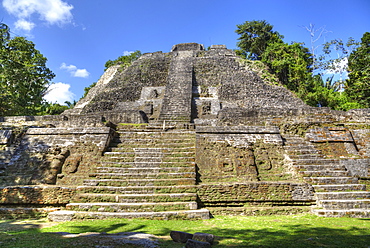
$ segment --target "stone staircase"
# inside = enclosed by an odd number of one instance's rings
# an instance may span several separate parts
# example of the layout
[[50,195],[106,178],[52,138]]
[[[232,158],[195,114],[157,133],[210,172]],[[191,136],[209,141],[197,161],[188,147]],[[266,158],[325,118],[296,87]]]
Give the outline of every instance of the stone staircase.
[[166,132],[160,129],[119,129],[115,138],[102,158],[101,165],[95,171],[89,175],[89,179],[84,180],[84,185],[78,187],[76,196],[71,203],[66,205],[66,210],[49,214],[49,218],[54,221],[61,221],[76,218],[108,218],[112,217],[123,218],[137,218],[141,217],[150,218],[209,218],[209,211],[204,209],[198,209],[196,189],[195,152],[195,135],[193,131],[175,129]]
[[293,167],[301,178],[308,183],[312,184],[314,188],[316,197],[316,205],[312,209],[313,213],[319,216],[330,217],[341,217],[345,216],[350,217],[366,218],[370,217],[370,192],[366,190],[366,185],[358,184],[358,178],[352,177],[343,164],[340,164],[340,159],[327,159],[309,142],[298,136],[285,136],[285,147]]
[[194,53],[186,51],[181,51],[183,52],[178,52],[178,56],[174,57],[171,63],[169,72],[168,81],[166,88],[165,95],[163,101],[161,112],[159,116],[159,120],[162,121],[164,120],[174,122],[178,121],[183,122],[190,122],[191,116],[192,87],[193,77],[193,68],[191,60]]

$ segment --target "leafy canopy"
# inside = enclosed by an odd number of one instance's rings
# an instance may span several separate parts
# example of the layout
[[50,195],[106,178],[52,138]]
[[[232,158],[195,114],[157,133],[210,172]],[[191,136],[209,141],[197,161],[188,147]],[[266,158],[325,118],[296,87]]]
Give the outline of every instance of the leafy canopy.
[[[338,110],[348,110],[353,108],[370,107],[370,33],[366,33],[362,39],[361,46],[354,50],[359,45],[354,39],[350,38],[346,44],[340,38],[323,44],[323,54],[319,55],[315,53],[317,46],[312,45],[311,51],[301,43],[294,42],[290,44],[283,42],[283,36],[273,30],[273,26],[265,21],[248,21],[240,25],[237,25],[236,33],[240,35],[237,45],[240,49],[236,51],[239,56],[252,60],[260,61],[268,67],[270,72],[278,78],[281,84],[293,92],[307,104],[312,106],[327,107]],[[332,77],[325,79],[324,74],[329,73],[340,73],[341,79],[335,82]],[[350,79],[346,81],[342,79],[348,69],[345,62],[349,60]],[[307,30],[311,31],[311,42],[318,40],[313,40],[314,30],[312,25]],[[332,53],[336,54],[335,58],[331,58]],[[315,76],[314,71],[320,72]]]
[[262,56],[266,49],[269,44],[274,43],[280,43],[284,37],[277,32],[273,30],[273,26],[264,20],[260,21],[253,20],[255,21],[247,21],[243,24],[237,25],[237,29],[235,32],[240,35],[237,45],[240,49],[238,52],[238,54],[245,58],[253,60],[261,60]]
[[46,93],[50,82],[55,76],[50,69],[46,67],[46,63],[47,59],[36,49],[34,43],[25,39],[24,37],[17,37],[11,38],[9,29],[7,25],[2,23],[0,26],[0,116],[9,115],[33,115],[37,114],[38,109],[43,103],[43,97]]
[[351,98],[360,103],[363,107],[370,108],[370,33],[366,32],[361,39],[360,46],[354,51],[353,51],[349,57],[348,65],[349,73],[349,80],[347,80],[347,85],[346,90]]

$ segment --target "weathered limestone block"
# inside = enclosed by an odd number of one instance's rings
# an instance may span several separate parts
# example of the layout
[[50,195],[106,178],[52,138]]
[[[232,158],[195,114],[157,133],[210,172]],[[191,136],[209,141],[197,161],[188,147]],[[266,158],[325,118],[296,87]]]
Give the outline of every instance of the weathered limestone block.
[[61,149],[58,147],[54,149],[54,155],[50,163],[49,169],[45,171],[43,182],[47,184],[55,184],[57,179],[57,175],[61,172],[62,167],[66,159],[69,155],[70,153],[68,149]]
[[62,173],[71,174],[71,173],[75,173],[77,170],[79,165],[83,158],[83,155],[81,154],[75,154],[73,155],[68,157],[66,160],[62,169]]
[[363,178],[370,177],[370,159],[342,159],[341,161],[340,159],[340,164],[345,166],[345,168],[349,171],[351,176]]
[[188,233],[179,231],[171,231],[170,234],[170,236],[174,242],[182,243],[186,243],[188,239],[192,239],[193,238],[193,234]]
[[207,242],[211,244],[213,244],[215,237],[213,234],[203,233],[197,233],[199,232],[195,233],[194,234],[192,239],[203,242]]

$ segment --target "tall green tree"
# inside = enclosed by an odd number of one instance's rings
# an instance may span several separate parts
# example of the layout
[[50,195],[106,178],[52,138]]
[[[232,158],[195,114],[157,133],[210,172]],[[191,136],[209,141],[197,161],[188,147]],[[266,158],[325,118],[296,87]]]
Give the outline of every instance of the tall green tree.
[[273,30],[273,26],[264,20],[262,21],[248,21],[240,25],[237,25],[238,29],[235,31],[240,35],[237,45],[241,49],[237,51],[239,55],[248,59],[256,60],[260,60],[269,67],[270,71],[278,77],[281,83],[289,89],[295,92],[300,96],[306,95],[307,88],[312,87],[312,70],[313,58],[308,48],[304,47],[302,43],[296,43],[288,44],[283,41],[283,36],[276,31]]
[[0,116],[9,115],[32,115],[37,114],[39,108],[43,103],[43,97],[47,91],[49,83],[55,76],[50,69],[46,67],[46,63],[47,59],[36,49],[34,43],[25,39],[24,37],[17,37],[11,38],[8,26],[5,24],[1,24],[0,27],[0,109]]
[[347,82],[346,90],[349,97],[360,103],[363,107],[368,108],[370,107],[370,33],[367,32],[362,35],[360,46],[350,54],[348,63],[349,75],[349,79]]
[[310,86],[309,83],[312,78],[312,56],[308,49],[301,44],[297,43],[287,44],[282,42],[270,43],[265,50],[262,55],[262,61],[267,65],[268,65],[272,72],[277,75],[281,83],[291,90],[297,93],[304,94],[306,88]]
[[239,55],[245,58],[253,60],[261,60],[262,56],[266,49],[269,44],[283,42],[282,39],[285,38],[276,31],[273,31],[273,26],[266,21],[262,20],[258,21],[254,20],[255,21],[247,21],[243,24],[237,25],[237,30],[235,31],[239,36],[237,46],[241,49],[237,51]]

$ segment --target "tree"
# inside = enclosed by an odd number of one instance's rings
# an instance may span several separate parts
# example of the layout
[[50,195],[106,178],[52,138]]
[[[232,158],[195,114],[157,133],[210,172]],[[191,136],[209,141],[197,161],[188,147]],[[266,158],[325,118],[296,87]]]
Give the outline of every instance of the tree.
[[283,36],[273,30],[273,26],[265,21],[248,21],[241,25],[237,25],[238,29],[235,31],[240,35],[238,45],[239,49],[238,54],[244,57],[254,60],[260,60],[269,67],[271,72],[277,76],[282,84],[299,95],[302,96],[306,94],[308,88],[312,86],[310,84],[312,80],[312,69],[313,59],[309,49],[304,47],[301,43],[293,43],[289,45],[282,40]]
[[285,43],[277,42],[279,43],[273,43],[268,45],[265,51],[262,55],[262,60],[265,64],[269,66],[273,73],[277,75],[283,85],[285,85],[288,89],[298,93],[304,91],[307,86],[307,84],[312,76],[312,57],[308,49],[302,46],[302,44],[294,43],[289,45]]
[[330,77],[325,80],[323,79],[322,75],[318,74],[313,77],[312,86],[302,98],[307,104],[311,106],[322,107],[329,107],[336,110],[342,110],[346,111],[350,109],[362,107],[357,102],[353,101],[348,97],[347,92],[340,90],[342,89],[341,85],[341,81],[334,81],[334,75]]
[[105,64],[105,70],[114,65],[121,65],[124,67],[131,65],[131,63],[139,58],[142,54],[138,49],[137,51],[133,52],[132,52],[128,55],[124,55],[119,57],[115,60],[108,60]]
[[247,21],[241,25],[237,25],[237,29],[235,32],[240,35],[238,44],[236,45],[241,49],[236,52],[243,57],[253,60],[261,60],[262,56],[266,49],[269,44],[274,43],[278,43],[282,42],[283,36],[277,32],[273,30],[273,26],[264,20],[260,21],[254,21]]
[[0,115],[33,115],[37,113],[38,109],[43,103],[43,98],[51,81],[55,76],[50,69],[46,67],[46,63],[47,59],[36,49],[34,44],[23,37],[10,38],[9,27],[5,24],[0,24],[0,39],[1,43],[0,52]]
[[62,113],[66,110],[71,108],[70,106],[62,105],[58,103],[54,103],[44,102],[41,106],[37,108],[37,115],[58,115]]
[[370,106],[370,33],[366,32],[361,39],[360,46],[350,54],[348,63],[349,75],[349,80],[347,80],[346,91],[350,98],[353,99],[359,103],[364,107],[369,108]]

